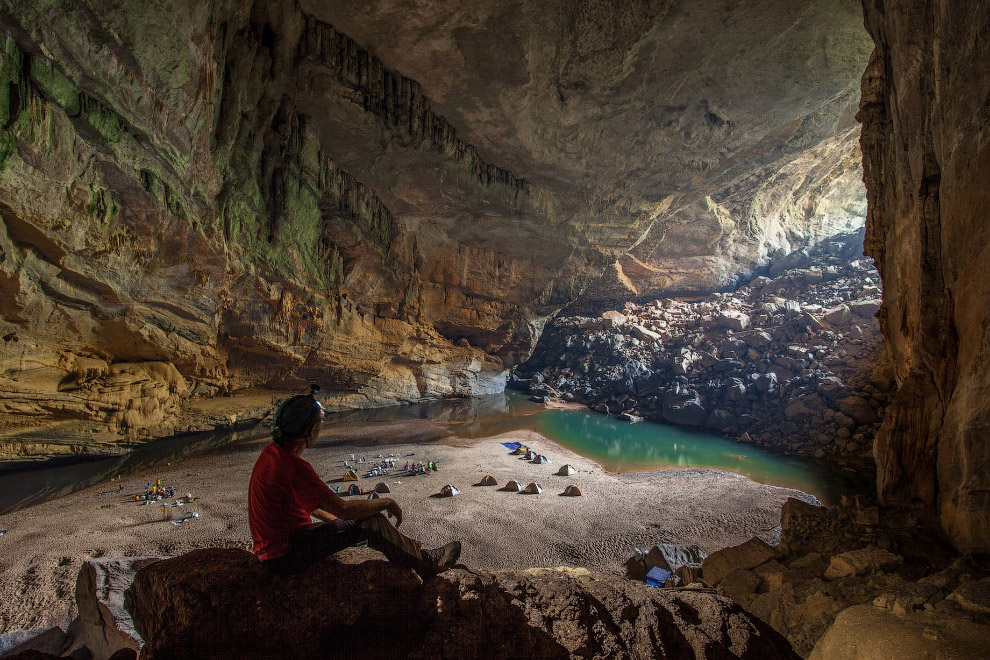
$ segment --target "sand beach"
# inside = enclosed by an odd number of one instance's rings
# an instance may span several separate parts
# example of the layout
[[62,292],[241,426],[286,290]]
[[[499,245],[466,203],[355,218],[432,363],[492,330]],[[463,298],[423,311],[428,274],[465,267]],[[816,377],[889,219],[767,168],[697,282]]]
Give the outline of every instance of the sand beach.
[[[468,567],[491,570],[552,566],[579,566],[603,573],[624,574],[623,563],[639,548],[662,542],[698,545],[708,553],[758,535],[772,538],[783,502],[800,492],[766,485],[727,472],[697,469],[615,474],[532,431],[519,431],[479,440],[447,436],[444,427],[422,419],[399,423],[359,422],[324,426],[319,442],[303,455],[328,482],[346,489],[344,460],[352,454],[365,458],[357,483],[365,492],[384,480],[405,512],[401,530],[430,548],[458,538],[464,545],[461,562]],[[74,616],[74,587],[81,563],[88,558],[118,556],[173,556],[200,547],[252,547],[246,512],[248,479],[256,457],[267,438],[236,443],[210,454],[179,459],[164,467],[134,474],[0,517],[0,528],[8,531],[0,540],[0,634],[67,624]],[[136,503],[133,497],[158,477],[180,494],[191,493],[199,499],[186,507],[200,516],[177,527],[163,519],[161,506]],[[366,463],[393,454],[401,467],[407,461],[438,461],[439,471],[426,475],[363,478]],[[522,460],[500,443],[518,441],[549,457],[550,463],[540,465]],[[543,494],[529,495],[498,490],[510,479],[541,484]],[[432,498],[448,482],[461,490],[455,498]],[[581,498],[560,495],[571,482],[582,488]],[[579,470],[572,477],[554,475],[565,462]],[[487,473],[495,477],[498,486],[475,486]],[[382,439],[390,444],[372,445]]]

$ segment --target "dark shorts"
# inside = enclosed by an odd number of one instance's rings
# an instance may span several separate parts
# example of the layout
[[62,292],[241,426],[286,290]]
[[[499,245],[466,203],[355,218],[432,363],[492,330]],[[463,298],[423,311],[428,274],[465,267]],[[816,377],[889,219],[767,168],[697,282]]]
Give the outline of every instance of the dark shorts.
[[264,569],[273,573],[284,576],[299,573],[326,557],[349,547],[369,541],[368,531],[358,526],[358,521],[350,520],[335,520],[328,522],[319,522],[308,525],[293,532],[290,538],[290,549],[288,553],[276,558],[260,560]]

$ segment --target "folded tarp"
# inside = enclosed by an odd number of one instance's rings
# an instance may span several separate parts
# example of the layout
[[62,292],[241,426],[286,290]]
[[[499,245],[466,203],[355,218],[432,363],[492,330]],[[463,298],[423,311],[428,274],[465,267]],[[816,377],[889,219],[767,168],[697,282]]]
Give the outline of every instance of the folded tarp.
[[666,582],[671,576],[671,572],[658,567],[653,567],[646,575],[645,583],[654,586],[663,587]]
[[507,448],[511,450],[515,450],[521,446],[521,443],[517,442],[502,442],[501,444]]

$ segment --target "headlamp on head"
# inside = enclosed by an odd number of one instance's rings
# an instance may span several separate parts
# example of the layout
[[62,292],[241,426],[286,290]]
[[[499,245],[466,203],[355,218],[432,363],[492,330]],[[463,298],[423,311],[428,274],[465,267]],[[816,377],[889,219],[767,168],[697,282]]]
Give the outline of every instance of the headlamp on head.
[[316,400],[316,395],[320,390],[319,384],[311,384],[309,395],[298,395],[290,398],[281,404],[275,413],[274,426],[272,433],[273,440],[278,444],[286,446],[305,436],[311,431],[312,427],[322,419],[324,413],[321,403]]

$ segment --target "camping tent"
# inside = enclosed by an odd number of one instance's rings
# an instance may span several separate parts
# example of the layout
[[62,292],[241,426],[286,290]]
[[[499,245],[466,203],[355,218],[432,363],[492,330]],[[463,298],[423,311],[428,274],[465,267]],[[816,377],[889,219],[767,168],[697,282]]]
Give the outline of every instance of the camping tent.
[[361,494],[361,488],[356,484],[352,484],[349,488],[347,492],[348,495],[357,495]]
[[370,494],[368,499],[380,499],[380,496],[378,492],[374,490],[372,490]]
[[524,455],[525,460],[531,460],[536,457],[536,453],[531,450],[528,449]]
[[526,453],[530,451],[525,445],[520,445],[510,452],[511,455],[521,455]]
[[519,482],[515,480],[511,480],[500,490],[519,492],[522,488]]
[[345,481],[354,481],[358,480],[358,474],[353,470],[348,470],[343,479]]
[[484,486],[493,486],[497,485],[496,479],[491,475],[485,475],[479,483],[479,485]]
[[578,486],[574,484],[571,484],[566,487],[562,495],[569,496],[581,496],[582,492]]
[[538,494],[542,493],[542,488],[536,482],[532,482],[521,492],[525,494]]
[[545,456],[537,454],[532,460],[532,463],[537,464],[545,464],[549,462]]
[[560,476],[570,476],[576,473],[578,471],[574,467],[569,464],[564,464],[558,471],[556,474]]
[[391,492],[389,486],[384,482],[380,482],[373,488],[377,493],[386,494]]
[[450,484],[446,484],[440,491],[440,495],[446,497],[451,497],[456,495],[460,492],[457,488]]

